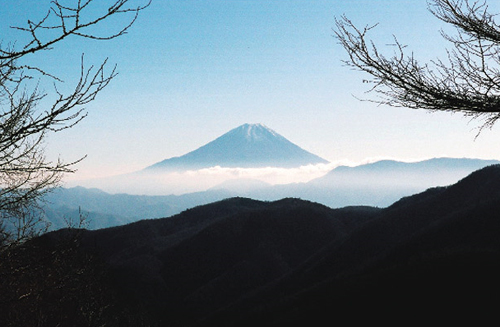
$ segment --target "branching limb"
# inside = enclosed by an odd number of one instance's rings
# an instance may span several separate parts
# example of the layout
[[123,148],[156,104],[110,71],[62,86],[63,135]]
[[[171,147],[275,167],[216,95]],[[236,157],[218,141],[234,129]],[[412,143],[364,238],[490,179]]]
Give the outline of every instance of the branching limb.
[[[31,38],[19,51],[0,50],[0,60],[11,59],[18,59],[28,54],[49,49],[55,44],[72,35],[87,38],[99,40],[109,40],[125,34],[135,22],[140,12],[151,4],[151,0],[144,4],[132,7],[133,0],[122,0],[114,1],[99,14],[92,16],[88,13],[96,0],[78,1],[75,6],[67,6],[62,4],[57,0],[53,0],[52,6],[44,17],[37,23],[28,20],[26,27],[12,27],[12,28],[29,33]],[[98,35],[88,30],[93,27],[99,26],[102,22],[108,20],[113,16],[122,16],[120,15],[133,14],[132,18],[123,26],[117,31],[108,35]],[[46,37],[43,31],[48,31],[52,32]],[[57,33],[53,36],[53,32]]]
[[[147,0],[81,0],[66,1],[54,0],[51,7],[41,20],[34,22],[29,20],[25,27],[14,27],[18,30],[27,33],[28,41],[19,47],[15,47],[16,42],[11,42],[5,47],[0,40],[0,243],[23,240],[43,230],[43,217],[36,211],[44,194],[59,184],[64,173],[74,172],[74,165],[82,159],[69,163],[65,163],[59,159],[55,163],[45,158],[43,145],[47,134],[51,132],[58,132],[72,127],[86,117],[85,106],[94,100],[116,75],[116,67],[107,70],[107,58],[101,65],[85,67],[83,54],[80,66],[80,76],[71,92],[64,93],[59,90],[56,83],[62,82],[58,77],[45,71],[41,68],[29,64],[29,55],[53,49],[53,45],[71,36],[97,40],[109,40],[125,34],[136,20],[139,13],[151,3]],[[47,78],[54,83],[54,89],[48,105],[48,93],[40,91],[37,83],[33,83],[34,75],[38,75],[40,79]],[[98,29],[111,18],[124,17],[116,31],[108,34],[97,34]],[[99,13],[98,9],[105,1],[109,4]],[[143,4],[134,6],[138,1]]]
[[434,0],[430,11],[440,19],[457,27],[458,37],[445,37],[455,48],[448,52],[447,62],[438,59],[427,64],[420,64],[412,54],[405,53],[405,47],[395,39],[395,50],[392,56],[387,57],[380,53],[378,48],[366,36],[373,27],[358,28],[345,16],[336,20],[336,37],[347,53],[349,57],[345,64],[355,69],[368,73],[372,79],[368,81],[373,85],[370,91],[376,92],[380,97],[369,101],[392,106],[439,111],[459,112],[473,118],[485,118],[483,127],[491,127],[500,117],[500,29],[494,20],[494,16],[487,13],[485,3],[462,1]]

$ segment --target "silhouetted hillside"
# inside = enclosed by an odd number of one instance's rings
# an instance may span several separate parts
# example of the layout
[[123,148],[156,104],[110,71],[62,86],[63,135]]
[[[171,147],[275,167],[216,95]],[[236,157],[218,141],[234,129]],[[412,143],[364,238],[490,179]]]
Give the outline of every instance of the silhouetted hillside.
[[[82,231],[78,251],[100,264],[85,270],[79,278],[92,281],[91,275],[106,276],[93,283],[114,299],[112,310],[101,316],[113,323],[111,312],[124,312],[128,320],[145,325],[191,326],[313,326],[362,323],[427,324],[431,322],[453,324],[458,322],[482,325],[484,320],[495,318],[500,298],[500,167],[496,165],[477,171],[452,186],[430,189],[425,192],[404,198],[387,208],[355,207],[332,209],[319,204],[291,198],[273,202],[264,202],[241,198],[234,198],[194,208],[167,219],[145,220],[123,226],[93,231]],[[44,236],[44,246],[55,247],[68,232],[64,230]],[[51,273],[51,264],[37,266],[39,276]],[[99,288],[89,288],[86,292],[82,299],[88,299]],[[12,305],[19,304],[18,293],[10,300]],[[60,301],[60,292],[49,301]],[[4,277],[2,292],[9,283]],[[2,276],[9,276],[5,271],[6,264],[2,268]]]
[[410,319],[414,321],[427,322],[433,317],[443,319],[449,323],[469,319],[477,323],[495,315],[495,307],[499,304],[500,278],[500,165],[488,167],[472,174],[455,185],[448,187],[432,189],[420,194],[403,199],[389,208],[382,210],[379,216],[366,222],[341,241],[335,241],[316,253],[303,265],[281,280],[243,301],[225,310],[221,321],[214,318],[210,323],[230,321],[236,325],[273,325],[277,326],[315,324],[327,320],[345,318],[353,321],[377,319],[393,321]]
[[145,301],[164,315],[185,322],[201,317],[230,303],[291,271],[319,249],[334,239],[341,237],[376,213],[378,209],[353,209],[333,210],[323,206],[295,199],[287,199],[270,203],[240,198],[235,198],[192,209],[171,218],[139,222],[126,226],[86,233],[83,243],[101,254],[107,261],[112,262],[117,271],[116,278],[124,285],[129,285],[124,291],[124,297]]
[[0,317],[1,325],[7,327],[36,326],[71,326],[75,327],[102,326],[155,326],[156,322],[149,317],[139,303],[129,307],[127,303],[121,302],[113,282],[114,277],[109,268],[109,264],[81,248],[77,242],[79,230],[64,230],[55,235],[45,235],[20,246],[0,251]]

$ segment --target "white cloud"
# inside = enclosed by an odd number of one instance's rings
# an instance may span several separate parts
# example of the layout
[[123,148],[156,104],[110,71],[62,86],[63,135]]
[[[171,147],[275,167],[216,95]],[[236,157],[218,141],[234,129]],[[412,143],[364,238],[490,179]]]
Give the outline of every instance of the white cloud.
[[280,168],[276,167],[254,168],[230,168],[217,166],[194,171],[188,171],[182,174],[187,177],[208,178],[218,177],[222,180],[235,179],[256,179],[271,184],[281,184],[307,182],[313,179],[324,175],[338,165],[331,163],[327,164],[308,165],[295,168]]
[[307,182],[315,178],[321,177],[334,168],[340,165],[339,161],[338,163],[310,165],[303,166],[296,168],[280,168],[276,167],[254,168],[230,168],[217,166],[198,170],[193,170],[182,172],[160,173],[147,174],[145,173],[124,175],[107,178],[76,182],[71,182],[69,186],[80,185],[86,187],[95,187],[111,193],[150,194],[164,195],[173,194],[181,194],[206,190],[227,181],[240,179],[245,180],[258,180],[272,185]]

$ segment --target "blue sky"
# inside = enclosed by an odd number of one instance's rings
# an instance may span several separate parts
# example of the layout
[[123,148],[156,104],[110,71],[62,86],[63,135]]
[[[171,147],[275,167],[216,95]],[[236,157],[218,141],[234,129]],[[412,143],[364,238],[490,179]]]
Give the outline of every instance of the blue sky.
[[[402,0],[385,1],[379,0],[279,0],[197,0],[154,0],[127,35],[113,41],[99,42],[73,38],[32,60],[70,84],[77,77],[80,55],[84,51],[87,64],[98,64],[105,58],[118,65],[119,74],[109,87],[92,103],[87,106],[89,116],[73,129],[48,137],[47,154],[52,158],[59,156],[68,161],[87,155],[70,180],[105,176],[135,171],[167,158],[187,153],[244,123],[262,123],[304,148],[330,161],[356,164],[381,158],[393,158],[407,161],[442,156],[500,159],[500,127],[485,131],[475,140],[476,128],[481,124],[456,115],[397,108],[379,107],[371,103],[358,101],[355,97],[371,97],[364,94],[368,86],[360,81],[367,77],[344,66],[341,61],[346,55],[333,36],[334,19],[344,13],[359,26],[380,23],[373,33],[374,41],[382,48],[392,41],[393,34],[420,58],[431,59],[443,55],[446,44],[438,34],[442,24],[427,11],[426,1]],[[4,43],[20,37],[8,27],[45,14],[49,1],[0,0],[0,31]],[[118,22],[101,27],[103,31],[112,30]],[[493,12],[500,5],[489,1]]]

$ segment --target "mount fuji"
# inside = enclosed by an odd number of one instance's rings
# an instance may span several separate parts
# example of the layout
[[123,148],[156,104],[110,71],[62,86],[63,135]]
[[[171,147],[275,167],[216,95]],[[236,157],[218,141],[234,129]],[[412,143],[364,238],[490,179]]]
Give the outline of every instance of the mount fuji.
[[328,163],[328,161],[301,148],[269,128],[261,124],[244,124],[224,134],[216,139],[197,149],[182,156],[167,159],[147,167],[144,171],[177,171],[207,168],[216,166],[234,168],[234,167],[247,168],[275,167],[290,168],[313,164]]

